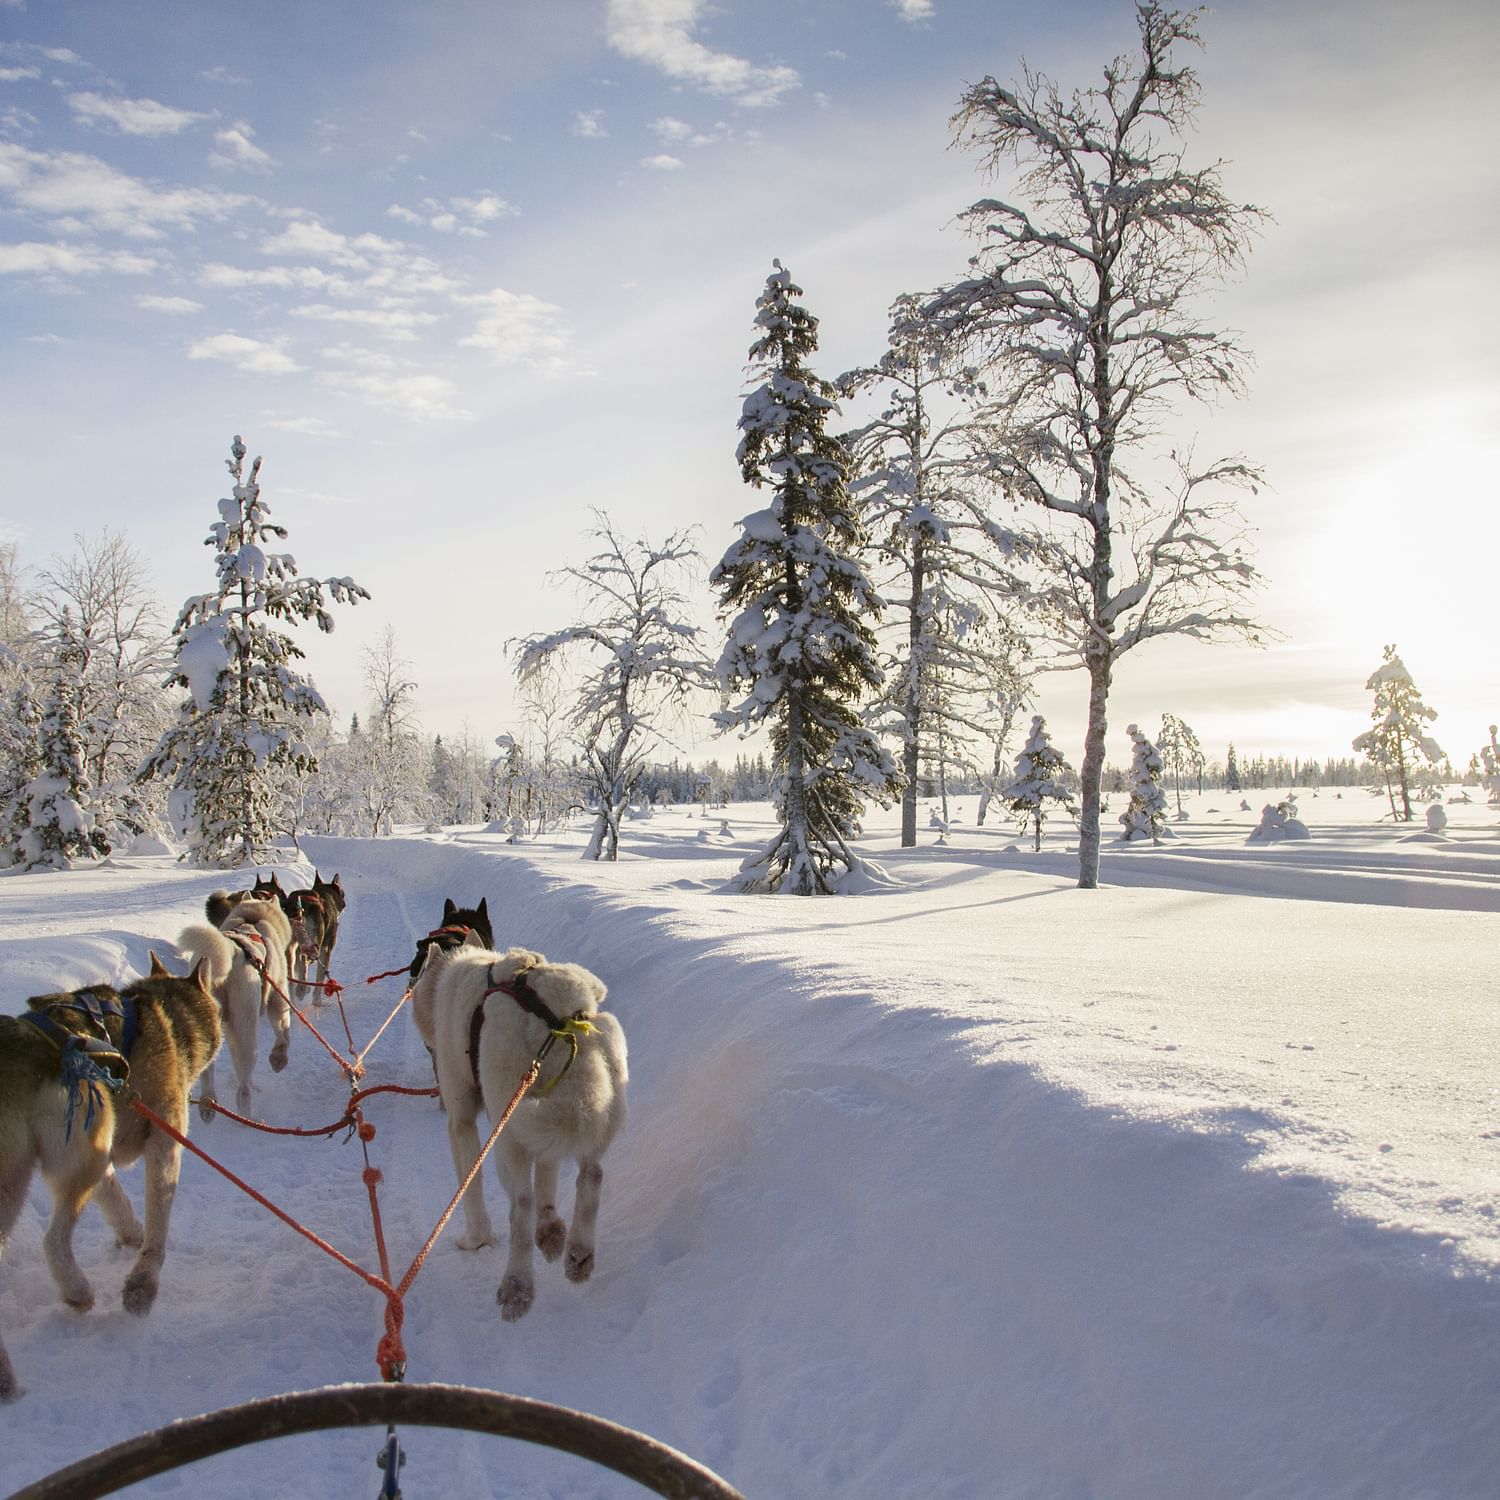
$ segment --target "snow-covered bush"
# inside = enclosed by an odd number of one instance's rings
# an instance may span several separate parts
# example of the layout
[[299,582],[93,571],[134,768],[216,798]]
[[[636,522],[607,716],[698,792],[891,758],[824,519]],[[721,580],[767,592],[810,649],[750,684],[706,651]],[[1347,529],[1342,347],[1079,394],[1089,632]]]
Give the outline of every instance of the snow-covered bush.
[[1284,800],[1276,804],[1268,804],[1263,807],[1260,824],[1248,835],[1247,842],[1267,842],[1308,839],[1310,835],[1308,828],[1296,815],[1296,804],[1290,800]]
[[1119,818],[1124,830],[1122,837],[1127,841],[1149,838],[1155,844],[1172,835],[1166,824],[1167,798],[1160,784],[1163,763],[1154,746],[1134,723],[1126,728],[1133,742],[1132,764],[1129,777],[1129,804]]
[[1059,802],[1069,814],[1076,817],[1071,780],[1072,772],[1062,754],[1050,741],[1043,716],[1035,715],[1032,721],[1030,734],[1016,761],[1014,778],[999,794],[1017,818],[1022,834],[1030,827],[1034,830],[1034,849],[1039,852],[1049,801]]

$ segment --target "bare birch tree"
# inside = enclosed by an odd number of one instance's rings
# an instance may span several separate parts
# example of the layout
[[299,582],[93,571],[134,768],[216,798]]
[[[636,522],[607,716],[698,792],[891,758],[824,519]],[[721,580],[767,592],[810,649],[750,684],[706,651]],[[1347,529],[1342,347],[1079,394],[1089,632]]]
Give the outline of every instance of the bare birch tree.
[[585,658],[573,720],[574,733],[585,758],[584,783],[596,800],[597,818],[585,858],[617,858],[620,820],[647,763],[645,755],[671,731],[673,713],[681,714],[697,693],[714,682],[711,666],[700,647],[701,630],[684,619],[689,610],[682,583],[683,569],[701,559],[686,530],[672,534],[660,546],[624,540],[604,512],[595,511],[596,525],[589,534],[601,543],[601,550],[581,565],[563,568],[557,576],[573,580],[588,603],[586,619],[548,635],[532,636],[515,644],[516,669],[523,686],[562,652]]
[[1245,555],[1234,489],[1254,486],[1259,474],[1239,457],[1201,465],[1164,445],[1161,428],[1181,398],[1205,401],[1240,390],[1246,357],[1231,333],[1208,328],[1193,312],[1193,300],[1237,269],[1263,213],[1226,196],[1217,165],[1189,170],[1180,145],[1197,109],[1198,82],[1191,68],[1173,63],[1175,47],[1200,45],[1196,12],[1174,12],[1146,2],[1138,6],[1140,53],[1109,62],[1100,85],[1064,96],[1055,82],[1026,68],[1014,90],[986,78],[966,91],[954,120],[958,144],[978,150],[991,177],[1013,162],[1020,170],[1018,201],[981,199],[962,216],[981,242],[970,262],[972,274],[937,294],[925,308],[940,327],[961,338],[989,380],[990,469],[1025,518],[1011,540],[1039,571],[1032,601],[1047,612],[1056,665],[1084,666],[1089,680],[1089,712],[1081,767],[1080,887],[1097,887],[1108,696],[1115,663],[1128,651],[1157,636],[1257,638],[1243,599],[1257,578]]

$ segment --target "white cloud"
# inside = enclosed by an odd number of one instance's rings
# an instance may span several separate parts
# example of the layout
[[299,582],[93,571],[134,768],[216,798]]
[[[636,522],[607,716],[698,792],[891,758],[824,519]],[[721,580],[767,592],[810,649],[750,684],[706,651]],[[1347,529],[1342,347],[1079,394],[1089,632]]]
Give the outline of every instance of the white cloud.
[[731,96],[742,105],[756,107],[774,104],[801,81],[795,69],[785,66],[760,67],[733,55],[711,49],[693,38],[692,32],[705,8],[704,0],[609,0],[606,25],[609,44],[619,53],[637,62],[658,68],[668,76],[714,94]]
[[0,67],[0,82],[12,82],[40,77],[40,69],[35,67],[23,66],[21,67]]
[[577,111],[570,129],[573,135],[587,139],[605,138],[608,134],[601,122],[604,111],[599,109]]
[[914,25],[929,21],[934,15],[934,0],[891,0],[892,5],[902,20]]
[[281,233],[267,238],[261,244],[262,252],[269,255],[304,255],[329,260],[336,264],[352,269],[369,270],[372,264],[370,257],[385,258],[401,255],[402,247],[399,243],[368,233],[351,238],[310,220],[296,220]]
[[59,243],[24,242],[15,244],[0,244],[0,274],[89,275],[109,271],[125,274],[146,274],[157,268],[154,260],[126,252],[105,251],[91,246],[76,246]]
[[528,294],[518,294],[497,287],[488,293],[456,297],[456,303],[481,308],[474,333],[459,340],[461,346],[482,349],[499,361],[528,363],[551,373],[560,373],[568,368],[569,335],[559,320],[560,308]]
[[663,142],[683,142],[688,140],[694,135],[694,127],[685,122],[670,116],[663,116],[651,122],[649,127]]
[[177,315],[203,311],[203,304],[186,297],[145,294],[137,297],[137,305],[145,309]]
[[79,153],[44,153],[0,141],[0,197],[8,197],[15,207],[30,214],[106,229],[137,238],[160,238],[166,229],[191,230],[203,219],[221,220],[251,200],[212,189],[182,188],[158,189],[122,173],[97,158]]
[[302,369],[279,345],[225,332],[203,339],[188,347],[188,358],[195,360],[219,360],[231,363],[248,372],[268,374],[294,373]]
[[196,122],[210,116],[168,106],[150,99],[133,100],[120,98],[107,98],[92,91],[68,95],[68,103],[77,115],[87,123],[111,127],[123,134],[153,137],[178,134]]
[[319,382],[329,388],[381,408],[396,410],[417,419],[470,420],[471,414],[455,404],[457,387],[444,377],[428,374],[387,374],[363,368],[356,372],[330,371],[318,375]]
[[313,266],[283,266],[264,268],[244,268],[213,261],[202,267],[196,279],[204,286],[236,289],[247,287],[287,290],[321,291],[338,295],[353,295],[358,289],[357,284],[344,277]]
[[219,149],[210,154],[209,159],[212,165],[262,172],[268,171],[274,163],[272,156],[253,143],[254,130],[247,122],[240,121],[216,133],[215,140]]
[[460,196],[448,199],[446,204],[431,198],[422,201],[419,212],[398,204],[393,204],[386,210],[387,216],[412,225],[423,225],[441,233],[485,237],[488,232],[479,226],[519,212],[513,205],[492,192],[483,192],[476,196]]
[[250,80],[245,77],[235,74],[223,65],[219,65],[200,71],[199,77],[205,81],[240,86],[248,85]]
[[338,308],[325,304],[309,304],[293,308],[294,315],[305,318],[367,326],[389,340],[410,341],[416,339],[416,330],[440,321],[439,315],[406,308]]
[[338,429],[331,423],[320,417],[303,415],[283,417],[267,413],[265,417],[265,425],[273,429],[314,437],[334,438],[341,435]]
[[683,167],[683,162],[675,157],[664,153],[641,159],[641,165],[655,170],[668,171],[678,170]]

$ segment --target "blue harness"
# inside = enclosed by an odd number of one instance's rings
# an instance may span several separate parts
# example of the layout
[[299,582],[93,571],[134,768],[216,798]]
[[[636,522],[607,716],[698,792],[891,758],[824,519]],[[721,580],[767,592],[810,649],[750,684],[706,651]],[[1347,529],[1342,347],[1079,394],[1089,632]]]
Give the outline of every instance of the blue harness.
[[[85,1104],[84,1129],[90,1128],[103,1102],[102,1088],[116,1093],[127,1085],[129,1070],[128,1057],[133,1048],[138,1028],[138,1006],[128,999],[123,1005],[112,996],[92,989],[81,989],[50,1003],[45,1009],[25,1012],[18,1018],[31,1024],[59,1048],[61,1056],[60,1080],[69,1093],[64,1138],[70,1140],[75,1111],[81,1097]],[[54,1020],[50,1012],[67,1009],[81,1012],[103,1035],[90,1037],[71,1031]],[[109,1038],[104,1016],[112,1015],[122,1021],[122,1040],[118,1049]]]

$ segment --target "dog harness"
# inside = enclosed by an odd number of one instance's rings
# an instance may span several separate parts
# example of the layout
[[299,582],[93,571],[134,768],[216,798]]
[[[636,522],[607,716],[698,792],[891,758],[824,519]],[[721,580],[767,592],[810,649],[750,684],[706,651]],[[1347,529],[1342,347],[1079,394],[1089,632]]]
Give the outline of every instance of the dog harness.
[[[133,1049],[139,1024],[138,1005],[128,998],[122,1003],[112,992],[89,988],[71,992],[67,997],[54,1000],[41,1009],[24,1012],[17,1018],[28,1022],[58,1048],[61,1062],[60,1079],[69,1092],[64,1139],[70,1139],[75,1110],[81,1095],[85,1103],[84,1129],[89,1129],[102,1102],[101,1086],[115,1091],[125,1086],[129,1075],[129,1054]],[[60,1025],[50,1012],[69,1009],[82,1013],[102,1035],[84,1035]],[[122,1021],[122,1038],[118,1049],[110,1038],[104,1016],[111,1015]]]
[[455,949],[463,944],[471,929],[461,925],[438,927],[418,941],[415,956],[408,970],[413,982],[419,977],[429,949],[434,946],[445,952]]
[[560,1019],[529,985],[524,970],[511,980],[488,986],[470,1018],[468,1055],[475,1086],[482,1091],[479,1068],[479,1046],[485,1012],[485,1001],[494,993],[505,993],[530,1014],[541,1020],[549,1031],[534,1058],[539,1065],[559,1039],[567,1041],[571,1052],[558,1075],[540,1088],[537,1093],[547,1093],[559,1083],[578,1055],[579,1037],[593,1032],[596,1028],[579,1013]]

